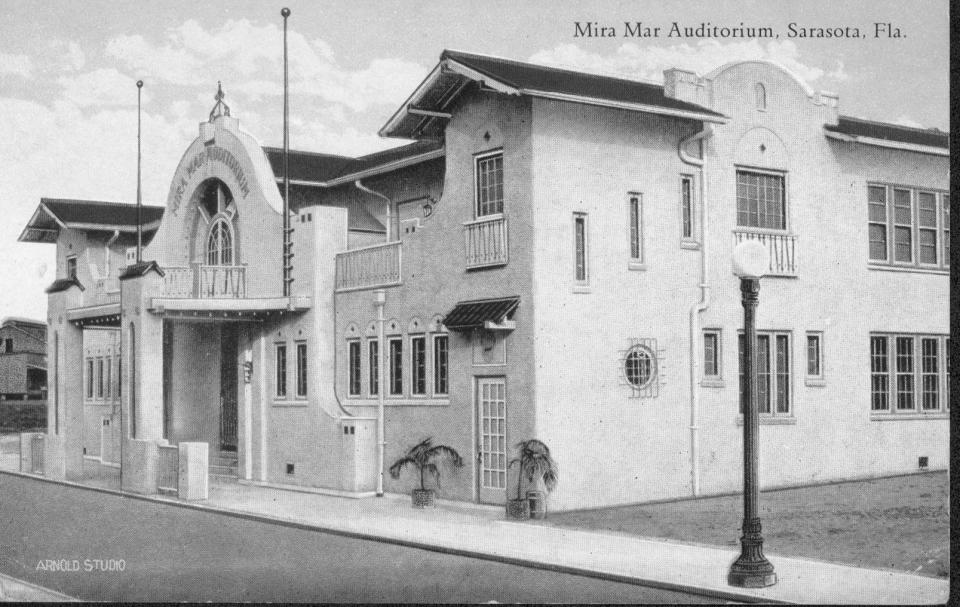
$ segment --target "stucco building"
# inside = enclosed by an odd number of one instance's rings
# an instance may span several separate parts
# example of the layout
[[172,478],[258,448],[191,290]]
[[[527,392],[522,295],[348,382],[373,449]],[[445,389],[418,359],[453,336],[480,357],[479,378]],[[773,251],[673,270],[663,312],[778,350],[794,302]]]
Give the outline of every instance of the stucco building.
[[[550,507],[566,509],[737,491],[742,481],[739,346],[742,309],[729,258],[736,242],[756,238],[771,254],[758,308],[761,429],[760,480],[769,487],[948,467],[949,140],[947,134],[841,116],[837,95],[815,91],[784,68],[756,60],[726,65],[707,75],[668,69],[662,86],[445,50],[438,64],[379,132],[414,142],[360,158],[291,151],[289,244],[284,244],[282,151],[260,146],[220,102],[182,156],[164,207],[145,207],[143,263],[134,263],[132,208],[76,201],[42,201],[20,240],[57,243],[58,280],[49,288],[50,409],[46,473],[79,476],[85,455],[122,463],[127,489],[156,492],[169,444],[207,442],[216,474],[276,485],[304,485],[355,494],[373,494],[384,466],[427,435],[457,449],[469,465],[444,475],[441,497],[500,504],[516,486],[507,464],[516,441],[537,437],[550,445],[561,473]],[[384,491],[404,492],[413,480],[385,477]],[[103,439],[105,418],[116,432]]]
[[0,399],[9,400],[42,399],[46,397],[46,325],[42,322],[24,318],[8,317],[0,321]]

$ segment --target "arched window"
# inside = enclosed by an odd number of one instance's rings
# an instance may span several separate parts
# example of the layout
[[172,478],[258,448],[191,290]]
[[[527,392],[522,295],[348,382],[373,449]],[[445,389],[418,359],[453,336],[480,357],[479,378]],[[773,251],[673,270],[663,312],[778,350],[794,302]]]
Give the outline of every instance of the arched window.
[[233,242],[232,231],[228,220],[224,217],[218,217],[213,223],[210,229],[207,242],[207,256],[206,261],[207,265],[233,265]]
[[766,91],[764,85],[761,83],[756,83],[755,88],[755,98],[756,108],[759,110],[765,110],[767,105]]

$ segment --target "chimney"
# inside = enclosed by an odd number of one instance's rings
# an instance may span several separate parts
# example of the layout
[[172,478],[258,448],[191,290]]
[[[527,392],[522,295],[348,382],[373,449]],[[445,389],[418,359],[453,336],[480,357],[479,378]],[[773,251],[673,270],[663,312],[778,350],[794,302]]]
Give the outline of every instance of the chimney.
[[664,70],[664,94],[668,97],[708,107],[709,102],[704,79],[694,72],[675,68]]

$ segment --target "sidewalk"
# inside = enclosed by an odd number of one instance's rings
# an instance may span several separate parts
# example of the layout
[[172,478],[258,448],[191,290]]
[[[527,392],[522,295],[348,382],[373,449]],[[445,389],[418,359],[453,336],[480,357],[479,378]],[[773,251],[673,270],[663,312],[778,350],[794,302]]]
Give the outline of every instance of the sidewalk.
[[946,603],[949,595],[949,581],[894,571],[853,567],[811,560],[767,555],[776,568],[779,583],[767,589],[740,589],[726,585],[727,568],[738,554],[736,550],[649,539],[606,532],[586,531],[504,520],[502,508],[441,501],[436,509],[414,510],[408,496],[390,495],[383,498],[353,499],[245,484],[214,484],[206,502],[189,503],[166,497],[146,498],[201,510],[211,510],[253,519],[413,546],[435,551],[532,566],[601,578],[747,602],[870,604],[927,604]]

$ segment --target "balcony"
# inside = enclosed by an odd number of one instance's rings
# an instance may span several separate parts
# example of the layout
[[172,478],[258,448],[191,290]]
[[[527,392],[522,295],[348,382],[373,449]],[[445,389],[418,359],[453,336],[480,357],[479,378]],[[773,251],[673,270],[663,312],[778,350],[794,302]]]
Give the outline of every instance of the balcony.
[[120,303],[120,283],[118,277],[111,277],[109,278],[103,278],[95,280],[93,294],[93,302],[87,305],[100,305]]
[[400,240],[351,250],[336,255],[336,288],[337,292],[379,288],[400,285],[401,279],[402,246]]
[[508,235],[506,218],[501,215],[488,218],[482,218],[464,223],[466,266],[468,270],[506,265],[508,261]]
[[796,236],[791,234],[758,231],[743,229],[737,229],[733,231],[734,237],[734,246],[746,240],[757,240],[767,248],[770,262],[768,276],[775,276],[796,277],[797,273],[796,256]]
[[164,287],[163,298],[208,299],[238,299],[246,297],[246,265],[228,266],[193,264],[189,267],[164,267]]

